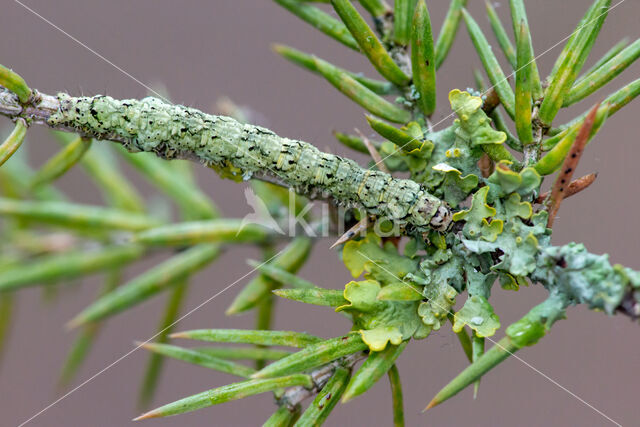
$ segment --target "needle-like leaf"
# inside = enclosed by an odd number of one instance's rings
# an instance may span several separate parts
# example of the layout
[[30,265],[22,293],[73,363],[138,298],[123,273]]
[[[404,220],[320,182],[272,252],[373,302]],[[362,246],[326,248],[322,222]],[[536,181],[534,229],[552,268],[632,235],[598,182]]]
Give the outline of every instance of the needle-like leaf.
[[490,1],[486,0],[486,5],[487,15],[492,28],[498,42],[506,58],[515,71],[518,69],[516,56],[516,51],[499,17]]
[[412,36],[415,36],[415,29],[412,30],[412,20],[416,6],[417,0],[394,0],[394,42],[399,45],[407,47]]
[[[509,0],[511,12],[513,32],[516,38],[516,46],[521,22],[523,21],[528,28],[529,26],[527,15],[524,3],[524,0]],[[530,46],[531,56],[534,61],[530,64],[531,68],[531,83],[533,98],[536,100],[543,96],[543,92],[540,77],[537,65],[535,61],[535,56],[531,38],[530,36]]]
[[355,50],[359,50],[358,45],[343,23],[324,12],[316,7],[306,4],[298,0],[274,0],[280,5],[306,22],[330,37],[350,48]]
[[[286,59],[306,69],[318,74],[321,74],[316,66],[314,56],[284,45],[278,44],[272,45],[272,49]],[[365,77],[360,74],[353,73],[333,65],[338,70],[349,75],[351,77],[376,94],[383,95],[389,94],[393,90],[394,86],[389,82],[377,80]]]
[[[60,387],[65,387],[69,385],[86,359],[97,336],[102,326],[100,322],[91,323],[82,328],[71,347],[62,369],[59,381]],[[100,292],[99,296],[104,295],[116,288],[121,283],[121,270],[115,269],[107,273],[104,284]]]
[[192,349],[201,352],[217,358],[225,359],[244,360],[278,360],[291,354],[291,352],[282,350],[276,350],[267,348],[253,347],[200,347]]
[[285,331],[251,330],[229,329],[201,329],[174,333],[169,336],[172,338],[178,338],[191,339],[210,342],[237,343],[241,343],[272,346],[285,346],[303,348],[315,344],[323,342],[321,338],[304,333]]
[[[92,144],[91,149],[85,152],[80,162],[87,174],[94,182],[103,194],[105,201],[110,205],[116,208],[128,211],[141,213],[145,211],[143,199],[138,193],[135,188],[123,175],[118,166],[111,147],[104,144]],[[74,135],[64,132],[54,132],[55,138],[66,144],[72,143],[75,138]]]
[[204,367],[233,375],[247,378],[256,371],[251,368],[238,363],[228,361],[197,350],[190,349],[162,343],[142,343],[141,346],[157,355],[168,357],[186,362],[192,364]]
[[350,374],[349,370],[341,367],[337,367],[332,376],[327,383],[317,395],[314,400],[305,411],[295,425],[300,427],[307,426],[321,426],[339,401],[346,387],[349,380]]
[[143,301],[162,291],[168,287],[176,284],[176,280],[184,278],[209,265],[222,252],[217,244],[201,244],[188,249],[153,267],[112,292],[97,300],[70,321],[69,325],[74,327],[90,322],[100,320],[118,313]]
[[20,102],[24,104],[28,102],[32,94],[31,89],[27,85],[23,78],[15,72],[0,64],[0,85],[8,89],[12,92],[17,95]]
[[574,85],[564,101],[563,107],[566,107],[580,101],[598,90],[620,74],[640,57],[640,38],[615,56]]
[[22,119],[17,119],[15,126],[12,132],[2,144],[0,144],[0,166],[2,166],[18,149],[21,146],[25,136],[27,128],[26,122]]
[[65,202],[47,201],[24,201],[4,198],[0,198],[0,214],[26,220],[46,223],[61,226],[75,228],[96,228],[106,230],[118,230],[137,231],[147,229],[159,225],[158,221],[146,215],[109,208],[97,206],[83,205]]
[[[172,291],[168,296],[168,300],[166,304],[165,310],[158,328],[158,332],[155,338],[156,343],[150,345],[161,346],[167,342],[169,334],[173,331],[174,324],[179,317],[180,309],[186,294],[188,285],[187,280],[178,280]],[[150,403],[153,399],[162,370],[164,361],[161,350],[155,351],[151,348],[152,352],[149,356],[147,363],[145,373],[141,385],[138,400],[139,408],[147,408]],[[164,354],[172,358],[171,354]]]
[[78,137],[55,155],[49,159],[43,167],[37,171],[31,182],[31,187],[36,187],[46,183],[50,183],[66,173],[69,170],[82,158],[85,153],[91,146],[92,140],[86,138]]
[[300,415],[300,406],[298,405],[292,410],[285,405],[279,407],[277,411],[264,423],[262,427],[289,427],[293,425]]
[[363,342],[359,334],[355,333],[341,337],[331,339],[310,345],[299,351],[291,355],[270,364],[251,376],[254,378],[270,378],[305,371],[325,364],[342,357],[367,349],[367,345]]
[[165,405],[148,412],[134,419],[134,421],[151,418],[170,416],[192,411],[199,409],[226,402],[239,399],[285,387],[289,387],[301,385],[309,388],[313,386],[313,382],[310,376],[299,374],[282,377],[269,379],[254,379],[228,385],[196,394]]
[[476,22],[467,11],[463,9],[462,13],[464,18],[471,38],[482,62],[489,79],[501,102],[507,112],[512,119],[515,117],[515,101],[513,91],[500,65],[482,31]]
[[539,118],[543,124],[550,126],[557,113],[562,106],[565,98],[576,79],[589,54],[594,42],[607,15],[611,0],[596,0],[583,19],[574,33],[565,46],[549,78],[549,85],[545,91],[545,95],[539,111]]
[[348,74],[335,67],[329,63],[318,58],[315,58],[315,65],[317,70],[336,88],[346,96],[370,112],[378,116],[394,122],[403,123],[408,122],[411,118],[410,112],[399,107],[391,103],[378,95],[357,81]]
[[81,250],[59,254],[43,256],[31,261],[21,262],[5,268],[0,269],[0,292],[7,291],[29,286],[49,284],[63,280],[76,278],[100,271],[123,266],[140,258],[144,253],[144,248],[138,245],[108,246],[97,250]]
[[373,130],[386,139],[392,142],[405,152],[410,152],[416,149],[420,149],[422,145],[422,141],[420,139],[413,136],[401,129],[399,129],[383,121],[377,119],[371,116],[366,116],[367,121]]
[[392,12],[391,8],[388,5],[384,0],[361,0],[359,1],[363,8],[369,12],[374,18],[380,18]]
[[404,341],[399,346],[389,345],[382,351],[378,352],[371,352],[363,364],[353,376],[348,385],[342,399],[343,403],[348,401],[362,394],[368,390],[383,376],[388,372],[407,345],[408,341]]
[[[237,296],[227,310],[226,314],[236,314],[250,309],[255,306],[258,302],[272,291],[278,284],[264,275],[260,275],[249,282]],[[311,240],[305,237],[296,238],[276,256],[272,259],[271,264],[279,268],[281,268],[291,273],[295,273],[305,262],[310,252],[312,244]]]
[[314,289],[281,289],[273,291],[277,296],[309,304],[324,306],[338,307],[349,303],[344,298],[343,291],[337,290],[332,290],[320,288],[316,288]]
[[332,0],[332,4],[334,8],[351,33],[362,50],[379,73],[391,82],[399,86],[404,86],[409,83],[410,79],[393,60],[380,41],[363,18],[352,4],[350,0]]
[[517,41],[517,64],[516,73],[515,110],[516,114],[515,121],[518,136],[523,146],[529,145],[533,142],[532,123],[532,64],[534,60],[532,56],[530,34],[526,22],[521,21]]
[[435,65],[438,70],[446,58],[455,39],[461,18],[462,9],[466,6],[467,0],[451,0],[449,8],[437,40],[435,48]]
[[411,54],[413,81],[416,89],[420,96],[418,100],[418,103],[424,115],[429,116],[435,111],[436,105],[436,74],[435,53],[430,18],[425,0],[420,0],[415,8],[415,13],[413,17],[411,30]]
[[208,196],[182,176],[175,173],[174,169],[168,165],[166,161],[158,158],[154,155],[149,153],[137,153],[133,154],[127,153],[123,150],[120,150],[123,154],[126,160],[130,162],[149,182],[176,202],[187,219],[209,219],[218,217],[219,213],[217,208]]
[[313,289],[317,286],[311,282],[301,278],[298,276],[272,264],[257,261],[253,260],[249,260],[248,263],[253,267],[258,269],[262,274],[275,281],[287,286],[297,289]]
[[203,243],[218,242],[251,243],[264,243],[272,234],[269,229],[261,225],[253,223],[246,223],[239,219],[215,219],[211,220],[185,222],[155,227],[136,234],[132,240],[148,245],[171,246],[188,246]]

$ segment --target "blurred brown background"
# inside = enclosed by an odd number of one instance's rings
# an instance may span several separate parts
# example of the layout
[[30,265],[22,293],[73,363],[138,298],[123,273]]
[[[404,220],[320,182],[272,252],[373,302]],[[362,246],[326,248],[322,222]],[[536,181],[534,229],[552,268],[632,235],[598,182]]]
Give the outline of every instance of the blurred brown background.
[[[333,141],[330,130],[367,129],[361,110],[320,79],[285,62],[270,51],[270,42],[284,42],[352,69],[376,75],[363,59],[312,29],[270,1],[227,0],[209,1],[112,0],[108,2],[60,0],[54,2],[29,0],[25,4],[144,83],[164,83],[175,101],[210,111],[216,99],[224,95],[263,114],[269,127],[282,135],[304,139],[336,153],[353,155]],[[470,390],[424,415],[419,412],[435,393],[467,364],[454,335],[444,328],[426,340],[412,343],[401,357],[399,366],[404,386],[407,425],[462,426],[609,425],[609,421],[517,359],[509,360],[483,379],[478,398],[473,401]],[[574,307],[541,343],[518,354],[522,359],[621,424],[638,425],[637,383],[640,364],[639,328],[623,317],[614,318]],[[609,252],[614,261],[638,268],[637,179],[634,170],[640,150],[636,129],[640,101],[610,119],[584,157],[578,173],[600,172],[592,189],[566,202],[556,223],[554,242],[583,241],[593,253]],[[0,368],[0,424],[10,426],[23,422],[56,399],[56,379],[74,334],[65,330],[63,324],[91,301],[100,286],[97,278],[70,287],[56,304],[45,304],[38,288],[21,292],[10,347]],[[144,97],[146,89],[12,0],[4,0],[0,14],[0,61],[18,71],[32,86],[49,93],[62,89],[74,94],[106,93],[118,97]],[[147,354],[138,350],[32,421],[31,426],[125,426],[136,413],[135,402]],[[109,321],[77,383],[85,380],[132,349],[133,342],[154,335],[164,302],[162,296]],[[569,34],[591,2],[584,0],[539,0],[527,2],[537,55],[547,50]],[[244,426],[261,424],[274,409],[271,395],[267,394],[172,418],[147,423],[156,426]],[[154,404],[160,404],[232,381],[231,377],[169,360]],[[196,277],[186,306],[188,310],[248,272],[244,259],[259,255],[254,251],[241,248],[230,250],[222,259]],[[343,318],[323,309],[280,300],[275,326],[331,337],[345,332],[349,326]],[[336,409],[327,425],[391,425],[389,386],[384,378],[370,393]],[[450,89],[472,86],[472,68],[480,64],[463,27],[450,55],[438,76],[440,118],[449,114],[445,96]],[[589,63],[624,36],[639,37],[640,1],[626,0],[611,12]],[[223,312],[246,279],[181,322],[176,329],[216,327],[252,327],[252,316],[225,317]],[[325,287],[341,288],[350,278],[325,240],[320,242],[302,275]],[[230,217],[248,213],[241,186],[222,180],[203,168],[197,174],[203,186]],[[515,293],[496,289],[493,301],[504,325],[508,325],[545,297],[543,290],[534,286]],[[100,198],[79,172],[74,170],[60,182],[78,201],[97,202]],[[27,144],[38,165],[58,147],[41,128],[30,131]],[[430,0],[429,6],[437,32],[449,2]],[[542,73],[548,73],[564,42],[539,59]],[[602,92],[607,93],[640,75],[638,64]],[[482,1],[470,1],[470,10],[489,34]],[[497,7],[503,18],[508,14],[508,1]],[[571,112],[581,111],[596,100],[592,97]]]

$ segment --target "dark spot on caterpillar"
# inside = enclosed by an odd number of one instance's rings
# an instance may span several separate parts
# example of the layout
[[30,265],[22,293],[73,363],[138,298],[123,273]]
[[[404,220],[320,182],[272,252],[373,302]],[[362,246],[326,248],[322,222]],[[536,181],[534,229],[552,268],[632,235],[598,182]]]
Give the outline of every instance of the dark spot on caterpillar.
[[561,192],[565,191],[564,190],[564,188],[562,187],[558,190]]
[[331,399],[332,395],[332,393],[328,393],[326,396],[326,399]]
[[428,66],[430,65],[430,62],[427,58],[425,61],[425,65]]
[[564,173],[567,174],[571,172],[572,170],[572,168],[567,168]]
[[565,179],[561,179],[561,183],[563,184],[567,182],[566,181]]
[[577,156],[577,154],[576,153],[572,153],[571,157],[574,158],[578,157]]

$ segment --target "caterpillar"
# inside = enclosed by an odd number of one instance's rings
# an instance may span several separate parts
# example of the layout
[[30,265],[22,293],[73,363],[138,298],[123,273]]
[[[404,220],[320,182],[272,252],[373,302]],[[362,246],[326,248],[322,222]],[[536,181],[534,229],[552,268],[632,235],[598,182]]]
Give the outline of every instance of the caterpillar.
[[255,174],[269,176],[303,194],[319,194],[329,196],[350,206],[361,206],[371,214],[412,225],[417,231],[425,231],[429,228],[444,232],[451,223],[451,211],[447,204],[426,191],[424,187],[412,180],[395,178],[384,172],[364,169],[352,160],[322,152],[309,143],[280,137],[270,130],[257,126],[240,123],[229,117],[206,114],[196,109],[167,103],[157,98],[149,97],[139,100],[117,100],[108,96],[74,97],[60,93],[58,97],[59,109],[47,118],[48,126],[70,128],[81,134],[101,139],[120,141],[130,151],[153,152],[164,158],[194,158],[207,165],[247,180]]

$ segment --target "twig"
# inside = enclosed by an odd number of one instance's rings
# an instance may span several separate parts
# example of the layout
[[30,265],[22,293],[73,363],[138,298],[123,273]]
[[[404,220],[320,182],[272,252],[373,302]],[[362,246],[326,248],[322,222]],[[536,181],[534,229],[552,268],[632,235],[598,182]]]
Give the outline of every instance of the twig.
[[[565,199],[574,195],[582,191],[590,186],[594,182],[597,177],[597,173],[591,173],[572,181],[566,189],[565,191],[564,198]],[[548,197],[552,194],[548,191],[538,196],[535,202],[542,205]]]
[[579,162],[584,149],[589,139],[593,127],[600,103],[597,103],[591,110],[586,117],[572,146],[564,162],[561,170],[553,186],[549,200],[549,208],[548,227],[552,227],[556,215],[565,196],[567,187]]
[[277,403],[281,406],[285,406],[292,410],[299,404],[308,398],[312,396],[321,390],[331,377],[338,366],[350,369],[359,361],[366,357],[366,353],[362,352],[358,352],[337,360],[322,367],[310,373],[314,384],[313,389],[308,389],[302,386],[298,386],[287,389]]
[[356,133],[360,136],[369,153],[375,162],[377,168],[383,172],[391,174],[391,173],[387,167],[379,153],[375,147],[367,137],[357,128],[355,128]]

